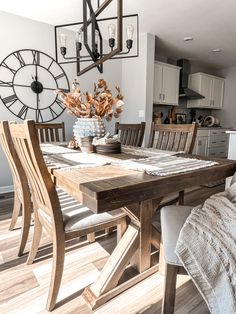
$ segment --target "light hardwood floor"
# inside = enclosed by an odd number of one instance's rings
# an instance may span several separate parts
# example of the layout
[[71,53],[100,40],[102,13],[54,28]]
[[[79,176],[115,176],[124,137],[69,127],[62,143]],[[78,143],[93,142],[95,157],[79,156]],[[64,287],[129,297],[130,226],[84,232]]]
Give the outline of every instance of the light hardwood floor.
[[[62,283],[60,290],[57,306],[53,313],[80,313],[87,314],[91,313],[104,314],[112,313],[117,314],[132,314],[136,313],[157,314],[161,312],[161,303],[163,284],[163,277],[157,273],[123,293],[93,312],[89,308],[81,296],[83,289],[95,280],[111,252],[115,246],[116,240],[115,234],[110,235],[100,235],[95,243],[88,244],[86,238],[70,241],[67,246],[67,252],[65,262],[65,266]],[[31,265],[25,265],[27,254],[17,258],[17,249],[20,231],[19,227],[21,223],[20,218],[14,231],[8,231],[11,214],[13,197],[10,193],[0,200],[0,313],[28,313],[32,314],[37,313],[48,313],[43,309],[45,308],[50,277],[52,256],[52,250],[50,239],[44,235],[41,244],[41,248],[35,263]],[[198,314],[208,314],[209,312],[205,303],[188,276],[178,276],[178,285],[176,303],[175,309],[177,314],[185,314],[189,313]],[[210,195],[222,190],[224,185],[213,188],[209,188],[205,187],[190,193],[186,197],[186,204],[195,205],[201,202]],[[30,242],[32,238],[32,227],[31,227],[29,239],[26,248],[26,252],[28,251]]]

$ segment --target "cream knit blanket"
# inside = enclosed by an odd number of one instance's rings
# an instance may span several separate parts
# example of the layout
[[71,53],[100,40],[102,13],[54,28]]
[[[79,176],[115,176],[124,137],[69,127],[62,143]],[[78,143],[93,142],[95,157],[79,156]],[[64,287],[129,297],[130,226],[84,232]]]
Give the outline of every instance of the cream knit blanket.
[[176,253],[199,290],[207,304],[211,313],[226,314],[236,313],[236,183],[235,183],[224,192],[216,194],[207,199],[203,205],[194,208],[185,223],[180,233],[176,248]]

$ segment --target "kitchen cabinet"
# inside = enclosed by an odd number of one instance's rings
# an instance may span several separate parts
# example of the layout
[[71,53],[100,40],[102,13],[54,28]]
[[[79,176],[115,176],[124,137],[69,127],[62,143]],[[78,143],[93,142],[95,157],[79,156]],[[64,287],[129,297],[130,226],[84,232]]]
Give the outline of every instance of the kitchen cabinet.
[[187,105],[188,108],[199,108],[218,109],[222,109],[223,107],[224,85],[224,79],[219,77],[214,76],[198,72],[200,73],[196,73],[189,75],[189,81],[188,85],[190,89],[192,89],[202,95],[206,97],[202,99],[188,100]]
[[154,104],[171,105],[178,105],[179,95],[179,83],[180,67],[175,66],[170,64],[159,62],[155,62],[154,67],[154,89],[153,102]]
[[227,138],[226,129],[222,128],[199,128],[197,134],[194,148],[193,153],[194,154],[211,157],[222,158],[226,158],[227,154]]

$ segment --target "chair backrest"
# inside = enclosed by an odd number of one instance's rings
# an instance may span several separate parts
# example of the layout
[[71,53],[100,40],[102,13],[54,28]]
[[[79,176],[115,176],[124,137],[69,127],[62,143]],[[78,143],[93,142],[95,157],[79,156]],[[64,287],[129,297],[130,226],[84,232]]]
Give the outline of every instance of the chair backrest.
[[115,134],[119,134],[120,140],[122,145],[129,145],[139,147],[141,147],[143,140],[145,129],[145,122],[141,122],[140,124],[121,124],[118,122],[116,122],[115,127]]
[[197,131],[198,126],[196,123],[188,124],[156,124],[152,123],[151,131],[150,134],[148,147],[151,147],[163,150],[176,151],[183,151],[190,154],[192,153],[194,147]]
[[66,140],[65,135],[65,127],[64,122],[60,123],[37,123],[35,124],[38,131],[38,134],[39,140],[41,143],[48,142],[55,142],[64,141]]
[[10,125],[10,129],[14,145],[27,177],[32,190],[34,202],[34,210],[36,211],[40,221],[45,228],[50,234],[54,234],[54,231],[63,232],[63,223],[61,210],[56,190],[53,182],[45,163],[40,147],[37,132],[34,121],[24,121],[24,124],[16,124]]
[[29,192],[29,189],[26,175],[19,159],[17,155],[17,153],[13,144],[12,138],[10,133],[9,124],[7,121],[1,121],[0,124],[0,141],[1,145],[9,163],[10,168],[12,173],[14,188],[14,193],[16,193],[21,202],[23,193]]

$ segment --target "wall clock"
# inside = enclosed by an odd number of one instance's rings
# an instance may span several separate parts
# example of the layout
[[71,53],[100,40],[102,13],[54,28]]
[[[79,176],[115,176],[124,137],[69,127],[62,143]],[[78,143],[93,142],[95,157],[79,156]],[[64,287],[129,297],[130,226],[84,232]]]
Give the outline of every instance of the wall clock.
[[49,122],[59,117],[66,108],[54,92],[54,90],[59,89],[69,91],[69,81],[63,69],[55,60],[45,53],[37,50],[29,49],[22,49],[14,52],[7,56],[0,64],[0,98],[5,107],[16,116],[22,119],[32,119],[38,122]]

